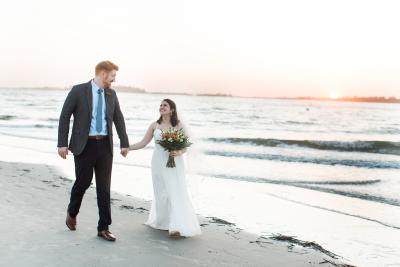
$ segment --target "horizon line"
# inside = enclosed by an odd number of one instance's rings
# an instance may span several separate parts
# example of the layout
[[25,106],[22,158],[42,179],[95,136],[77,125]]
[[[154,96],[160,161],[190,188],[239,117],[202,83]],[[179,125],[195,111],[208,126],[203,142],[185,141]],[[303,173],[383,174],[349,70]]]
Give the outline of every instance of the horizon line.
[[[201,96],[224,97],[253,98],[270,99],[306,100],[324,100],[334,101],[359,100],[375,99],[400,101],[400,95],[399,97],[392,95],[378,95],[360,96],[356,95],[350,96],[342,96],[334,98],[327,96],[247,96],[231,94],[221,93],[204,93],[200,92],[196,93],[190,93],[175,91],[167,92],[169,91],[150,91],[134,86],[120,85],[116,85],[111,88],[114,88],[121,92],[135,93],[154,94],[167,94],[178,95]],[[69,90],[72,86],[65,87],[55,86],[4,86],[0,86],[0,89],[15,89],[19,90],[23,89],[44,90]]]

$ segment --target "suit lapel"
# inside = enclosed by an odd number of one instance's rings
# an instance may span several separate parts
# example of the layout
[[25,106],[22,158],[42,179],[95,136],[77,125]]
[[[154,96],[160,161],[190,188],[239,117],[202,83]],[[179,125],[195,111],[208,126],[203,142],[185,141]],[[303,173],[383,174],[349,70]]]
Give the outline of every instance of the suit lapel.
[[87,99],[88,103],[89,111],[90,118],[92,118],[92,107],[93,109],[92,104],[93,100],[92,91],[91,81],[89,81],[86,86],[86,90],[85,92]]
[[112,94],[110,89],[106,88],[105,90],[105,94],[106,110],[106,118],[111,118],[111,101]]

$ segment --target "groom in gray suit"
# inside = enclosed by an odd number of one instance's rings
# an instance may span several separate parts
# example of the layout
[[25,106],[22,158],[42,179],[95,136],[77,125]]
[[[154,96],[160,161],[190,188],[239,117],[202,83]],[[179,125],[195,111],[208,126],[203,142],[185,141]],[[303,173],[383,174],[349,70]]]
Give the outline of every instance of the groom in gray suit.
[[[125,158],[128,152],[129,143],[123,115],[120,109],[119,102],[115,91],[109,87],[114,80],[119,67],[109,61],[102,61],[95,67],[95,78],[86,83],[73,86],[64,103],[59,120],[58,137],[58,154],[65,160],[69,149],[74,156],[76,180],[72,188],[67,212],[66,225],[72,231],[76,230],[76,219],[85,192],[90,185],[93,177],[93,171],[95,172],[96,182],[97,202],[99,211],[98,236],[108,241],[116,241],[115,236],[108,230],[111,222],[110,190],[113,154],[113,130],[112,126],[114,122],[120,141],[121,153]],[[71,115],[74,117],[71,138],[68,146],[68,135]]]

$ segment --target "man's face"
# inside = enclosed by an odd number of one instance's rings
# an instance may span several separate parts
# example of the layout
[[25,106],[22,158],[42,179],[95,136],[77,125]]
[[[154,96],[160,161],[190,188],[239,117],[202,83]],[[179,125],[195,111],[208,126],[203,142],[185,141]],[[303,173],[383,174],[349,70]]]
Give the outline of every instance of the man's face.
[[110,88],[112,82],[115,82],[116,76],[116,70],[113,70],[109,72],[105,72],[105,70],[102,74],[102,81],[104,85],[105,88]]

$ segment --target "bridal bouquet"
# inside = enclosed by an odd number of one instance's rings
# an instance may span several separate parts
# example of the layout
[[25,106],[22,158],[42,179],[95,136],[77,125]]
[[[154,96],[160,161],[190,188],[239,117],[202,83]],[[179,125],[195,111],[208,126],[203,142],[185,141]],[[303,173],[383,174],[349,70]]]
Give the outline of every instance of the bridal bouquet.
[[[188,147],[192,144],[187,136],[185,136],[183,129],[178,130],[170,129],[168,130],[162,130],[161,136],[161,140],[157,141],[157,143],[163,147],[163,148],[169,152],[179,150],[181,150]],[[166,166],[166,167],[171,168],[172,168],[176,167],[174,158],[173,156],[169,156]]]

